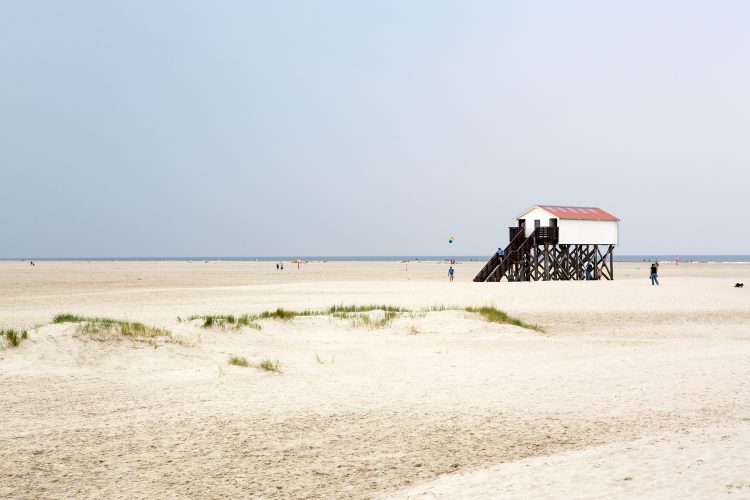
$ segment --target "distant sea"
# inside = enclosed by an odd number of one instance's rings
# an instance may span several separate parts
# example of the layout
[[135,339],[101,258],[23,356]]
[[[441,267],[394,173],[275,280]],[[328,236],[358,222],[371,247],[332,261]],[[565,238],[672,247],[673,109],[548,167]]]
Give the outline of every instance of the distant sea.
[[[298,258],[303,261],[359,261],[366,262],[389,261],[446,261],[454,257],[458,262],[475,261],[484,262],[490,259],[490,255],[470,256],[424,256],[410,255],[408,256],[280,256],[244,257],[199,256],[191,257],[102,257],[80,258],[4,258],[0,259],[6,261],[32,260],[39,261],[135,261],[172,261],[191,262],[214,261],[296,261]],[[680,262],[715,263],[750,263],[750,255],[679,255]],[[635,255],[621,255],[615,254],[614,261],[619,262],[637,262],[657,260],[666,262],[675,260],[676,254],[664,255],[651,254]]]

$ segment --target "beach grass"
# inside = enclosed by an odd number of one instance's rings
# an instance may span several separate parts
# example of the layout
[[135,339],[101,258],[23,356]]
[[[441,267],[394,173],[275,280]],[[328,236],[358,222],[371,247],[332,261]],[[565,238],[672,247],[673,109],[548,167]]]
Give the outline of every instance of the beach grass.
[[281,366],[279,360],[274,360],[266,359],[252,366],[263,371],[277,373],[281,373]]
[[321,365],[328,364],[334,364],[335,362],[335,357],[333,356],[332,355],[330,361],[327,360],[323,358],[317,353],[315,353],[315,359],[318,364],[323,364]]
[[[410,310],[405,308],[388,305],[335,305],[327,308],[327,315],[337,318],[348,320],[350,327],[355,328],[381,329],[391,324],[393,320],[401,314],[410,312]],[[382,311],[383,315],[371,315],[370,313]]]
[[200,315],[192,316],[187,320],[199,320],[203,321],[202,327],[207,328],[217,327],[226,328],[232,328],[250,327],[258,330],[262,328],[259,321],[270,319],[288,321],[298,317],[327,316],[348,321],[349,327],[354,328],[381,329],[387,327],[402,314],[409,314],[412,318],[421,317],[432,312],[459,311],[461,310],[478,315],[488,322],[508,324],[540,332],[545,332],[540,325],[526,323],[521,319],[510,316],[505,312],[489,306],[477,307],[467,307],[447,306],[442,304],[416,309],[411,309],[390,305],[349,305],[339,304],[318,310],[314,309],[294,310],[279,307],[274,310],[266,311],[255,314],[245,314],[240,316],[230,315]]
[[229,364],[232,365],[242,367],[248,367],[251,365],[245,357],[232,356],[229,360]]
[[391,324],[394,319],[400,314],[394,311],[385,311],[382,316],[373,317],[368,313],[356,313],[347,317],[350,327],[355,328],[362,327],[370,329],[381,329]]
[[25,329],[20,331],[12,329],[2,329],[0,332],[0,337],[4,337],[8,343],[12,347],[18,347],[22,341],[28,339],[28,333]]
[[59,314],[54,316],[52,322],[56,324],[62,323],[75,322],[82,322],[88,320],[88,318],[82,316],[70,314]]
[[258,323],[253,316],[245,314],[245,315],[236,316],[232,315],[208,315],[192,316],[188,318],[188,321],[196,320],[200,320],[203,322],[201,326],[204,328],[211,328],[215,326],[221,328],[227,329],[230,328],[239,329],[245,327],[261,330],[262,326]]
[[56,324],[65,323],[79,323],[77,331],[81,333],[99,335],[113,333],[126,337],[137,339],[154,339],[160,337],[171,338],[172,334],[169,330],[146,325],[142,323],[102,317],[89,317],[70,314],[59,314],[54,317],[52,322]]
[[410,312],[410,310],[396,306],[386,305],[340,305],[330,306],[327,310],[328,315],[352,313],[360,313],[365,312],[380,311],[398,313]]
[[289,310],[282,308],[278,308],[272,311],[266,311],[254,316],[255,319],[267,319],[290,320],[296,317],[313,316],[321,315],[321,312],[313,310],[303,310],[299,311]]
[[[320,310],[309,309],[299,310],[292,310],[279,307],[274,310],[266,311],[255,314],[246,314],[238,316],[230,315],[195,315],[188,317],[185,321],[203,320],[202,328],[210,328],[215,326],[222,327],[232,327],[239,328],[245,326],[260,330],[262,326],[257,321],[271,319],[287,321],[297,317],[330,316],[340,318],[348,318],[353,314],[377,311],[383,311],[392,318],[399,313],[410,312],[404,308],[386,305],[335,305],[326,309]],[[177,317],[178,322],[184,321],[182,317]]]
[[456,310],[461,309],[457,307],[447,306],[443,304],[439,304],[431,306],[422,308],[417,312],[429,313],[430,312],[440,312]]
[[477,307],[466,307],[464,311],[480,315],[485,321],[496,323],[508,324],[544,333],[544,329],[539,325],[526,323],[520,319],[510,316],[505,312],[489,306]]

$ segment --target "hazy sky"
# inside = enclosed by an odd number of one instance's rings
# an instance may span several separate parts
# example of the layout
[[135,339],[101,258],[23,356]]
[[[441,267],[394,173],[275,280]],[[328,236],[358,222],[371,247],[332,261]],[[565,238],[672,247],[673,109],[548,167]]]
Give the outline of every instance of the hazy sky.
[[621,218],[619,253],[750,253],[746,208],[750,186],[750,3],[742,1],[515,2],[129,1],[22,1],[0,3],[0,257],[343,255],[488,255],[506,239],[513,217],[533,204],[600,206]]

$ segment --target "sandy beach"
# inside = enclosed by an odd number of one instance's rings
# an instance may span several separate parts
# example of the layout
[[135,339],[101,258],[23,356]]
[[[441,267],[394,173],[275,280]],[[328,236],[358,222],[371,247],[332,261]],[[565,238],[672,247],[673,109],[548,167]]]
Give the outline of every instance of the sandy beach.
[[[0,262],[0,328],[28,329],[28,338],[15,347],[0,339],[0,462],[0,498],[284,497],[301,498],[683,498],[750,497],[750,289],[733,289],[737,280],[750,285],[750,264],[662,264],[660,287],[650,285],[645,263],[615,263],[615,281],[568,282],[472,283],[483,262],[457,263],[455,283],[447,282],[447,264],[431,262],[313,262],[277,271],[273,262],[36,262]],[[346,317],[318,313],[286,320],[258,319],[258,328],[204,328],[196,315],[255,315],[281,307],[290,310],[321,310],[340,305],[392,305],[404,310],[379,326],[382,310]],[[78,322],[51,323],[61,313],[135,321],[170,331],[170,336],[146,339],[88,334]],[[463,308],[492,306],[545,331],[492,322]],[[255,367],[264,360],[279,361],[279,373]],[[250,367],[229,365],[231,356],[247,358]]]

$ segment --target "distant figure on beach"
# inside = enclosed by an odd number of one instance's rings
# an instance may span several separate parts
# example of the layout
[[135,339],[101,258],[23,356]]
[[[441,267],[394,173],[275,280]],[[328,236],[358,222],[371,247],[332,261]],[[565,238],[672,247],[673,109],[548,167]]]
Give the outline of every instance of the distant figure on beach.
[[653,286],[654,285],[659,285],[658,276],[658,264],[659,263],[655,262],[651,264],[650,271],[650,278]]
[[452,282],[454,279],[454,270],[452,266],[450,266],[448,272],[449,276],[449,280]]
[[284,267],[283,261],[280,265],[280,270],[283,271]]
[[739,283],[739,282],[735,284],[735,288],[742,288],[744,287],[744,283]]
[[276,265],[276,269],[278,270],[280,269],[280,265],[277,261]]
[[585,280],[592,280],[591,271],[592,273],[593,267],[593,266],[591,262],[587,262],[584,267],[585,273]]

